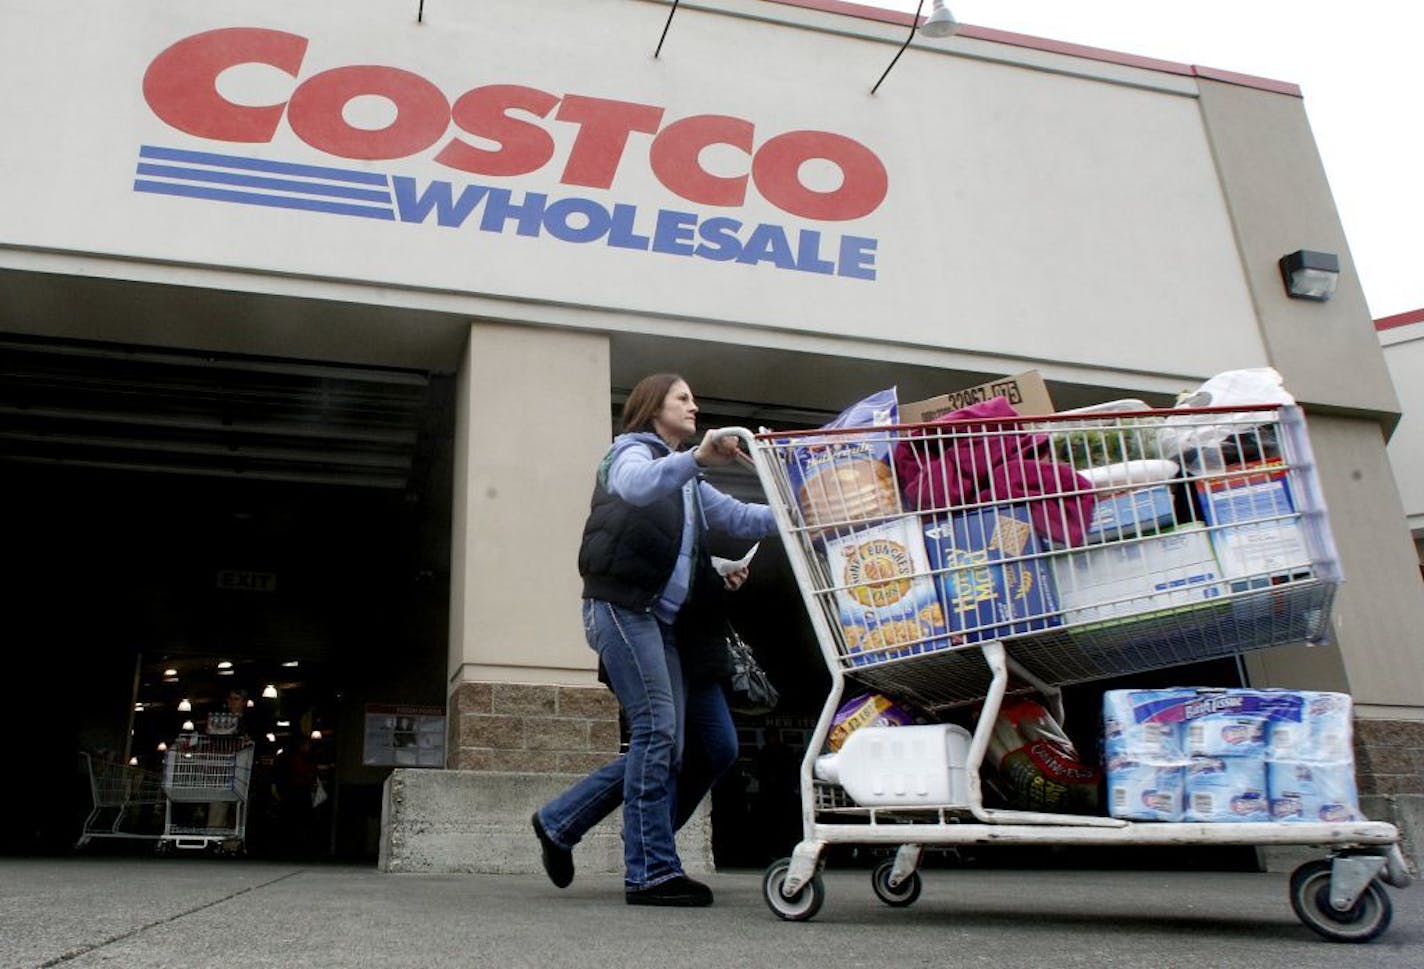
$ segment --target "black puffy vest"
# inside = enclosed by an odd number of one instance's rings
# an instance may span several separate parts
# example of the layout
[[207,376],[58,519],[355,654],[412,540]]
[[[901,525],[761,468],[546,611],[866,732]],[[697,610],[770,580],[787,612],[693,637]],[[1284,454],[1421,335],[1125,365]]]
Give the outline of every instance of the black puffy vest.
[[[609,492],[605,483],[606,466],[601,465],[596,478],[578,559],[584,597],[602,600],[633,610],[651,612],[675,566],[683,528],[683,496],[680,488],[646,506],[634,506]],[[724,616],[723,585],[710,563],[702,530],[695,528],[692,584],[674,629],[688,679],[715,679],[730,674],[730,659],[721,643],[721,623]],[[664,457],[653,444],[647,445],[657,459]]]

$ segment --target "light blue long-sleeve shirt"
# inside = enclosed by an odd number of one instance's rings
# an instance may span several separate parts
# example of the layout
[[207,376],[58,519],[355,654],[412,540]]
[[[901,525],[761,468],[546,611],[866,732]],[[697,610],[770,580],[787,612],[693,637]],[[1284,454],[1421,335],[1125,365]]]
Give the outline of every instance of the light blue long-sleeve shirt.
[[654,609],[654,615],[671,625],[687,596],[693,571],[692,557],[697,546],[694,516],[693,487],[697,486],[705,527],[722,531],[735,538],[759,538],[776,532],[774,516],[768,505],[744,503],[721,492],[696,476],[699,470],[692,451],[682,451],[655,458],[648,445],[661,452],[668,452],[667,445],[656,434],[641,432],[620,435],[613,441],[606,482],[609,492],[635,506],[647,506],[675,489],[683,492],[683,528],[677,561]]

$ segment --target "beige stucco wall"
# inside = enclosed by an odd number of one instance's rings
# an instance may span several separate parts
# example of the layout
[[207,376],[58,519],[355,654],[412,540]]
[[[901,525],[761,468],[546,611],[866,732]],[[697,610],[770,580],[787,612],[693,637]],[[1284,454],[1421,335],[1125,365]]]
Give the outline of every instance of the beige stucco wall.
[[586,513],[593,471],[609,440],[609,369],[607,339],[601,335],[474,322],[458,384],[453,533],[450,651],[451,690],[464,681],[592,684],[593,656],[584,643],[577,608],[580,592],[574,558]]

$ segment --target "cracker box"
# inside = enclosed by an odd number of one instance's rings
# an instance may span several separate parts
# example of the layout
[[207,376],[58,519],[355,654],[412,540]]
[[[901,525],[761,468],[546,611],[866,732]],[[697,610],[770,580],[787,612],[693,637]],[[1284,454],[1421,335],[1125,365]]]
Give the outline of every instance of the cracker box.
[[1060,624],[1052,574],[1038,554],[1041,550],[1026,508],[1006,505],[927,520],[924,529],[926,551],[940,594],[940,600],[951,632],[960,634],[965,642],[975,642],[1031,632]]
[[1182,606],[1193,606],[1223,595],[1220,570],[1205,527],[1198,523],[1190,523],[1144,539],[1113,542],[1054,556],[1052,564],[1059,604],[1063,611],[1063,621],[1069,624],[1095,622]]
[[1276,459],[1235,465],[1227,469],[1228,477],[1197,481],[1196,488],[1204,520],[1213,527],[1212,540],[1224,577],[1230,580],[1233,592],[1311,573],[1311,562],[1300,520],[1296,514],[1284,464]]
[[928,566],[919,516],[905,516],[825,539],[825,556],[835,589],[833,596],[851,663],[859,667],[948,646],[945,618]]

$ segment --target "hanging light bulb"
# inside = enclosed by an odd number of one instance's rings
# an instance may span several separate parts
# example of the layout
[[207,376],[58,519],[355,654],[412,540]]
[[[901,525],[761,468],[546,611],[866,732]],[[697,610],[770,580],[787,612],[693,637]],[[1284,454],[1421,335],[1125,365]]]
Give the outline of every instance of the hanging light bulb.
[[194,722],[191,720],[185,720],[182,725],[182,730],[191,732],[195,729]]
[[191,712],[192,706],[188,698],[181,699],[177,708],[179,712]]
[[277,688],[272,684],[268,684],[262,692],[263,698],[275,699],[278,695]]

